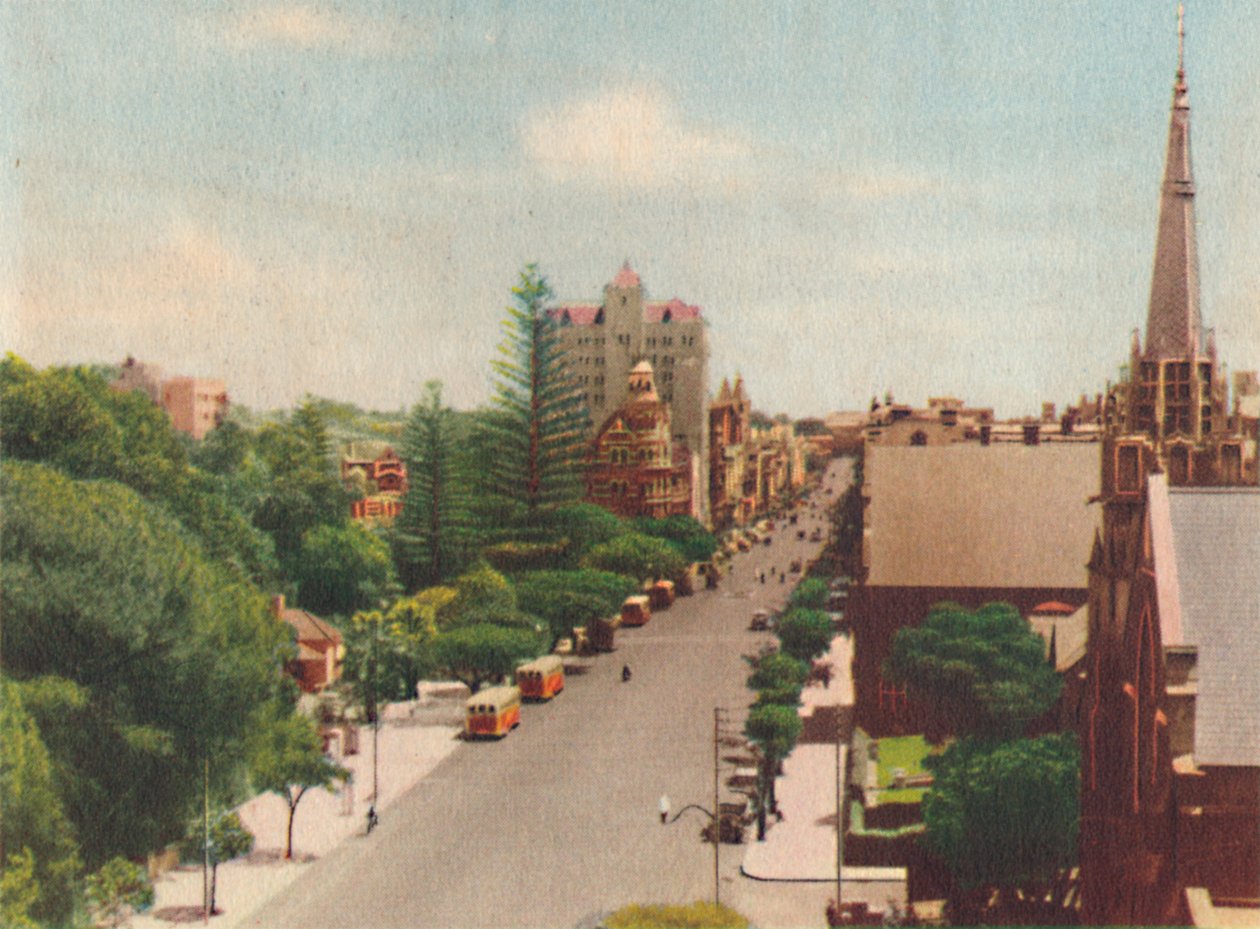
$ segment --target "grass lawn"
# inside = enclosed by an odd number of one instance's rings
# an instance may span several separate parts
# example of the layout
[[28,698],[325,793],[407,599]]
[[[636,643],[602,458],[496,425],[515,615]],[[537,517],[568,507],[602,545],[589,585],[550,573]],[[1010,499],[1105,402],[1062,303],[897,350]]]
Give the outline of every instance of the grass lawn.
[[915,736],[887,737],[878,740],[879,756],[877,771],[877,786],[883,789],[879,796],[879,803],[920,803],[926,790],[921,787],[890,789],[895,769],[902,768],[910,777],[927,772],[923,761],[933,749],[920,734]]

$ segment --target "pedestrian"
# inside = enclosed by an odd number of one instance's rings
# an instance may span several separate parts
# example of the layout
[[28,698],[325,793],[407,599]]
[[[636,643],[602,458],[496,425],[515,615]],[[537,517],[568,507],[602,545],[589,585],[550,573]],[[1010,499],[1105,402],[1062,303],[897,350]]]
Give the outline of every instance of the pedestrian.
[[626,682],[630,681],[631,677],[631,671],[628,665],[623,665],[622,674],[622,681]]
[[766,582],[766,575],[763,570],[760,574],[760,583],[764,585]]
[[375,810],[374,804],[369,807],[367,814],[367,833],[370,834],[373,829],[379,824],[379,818]]

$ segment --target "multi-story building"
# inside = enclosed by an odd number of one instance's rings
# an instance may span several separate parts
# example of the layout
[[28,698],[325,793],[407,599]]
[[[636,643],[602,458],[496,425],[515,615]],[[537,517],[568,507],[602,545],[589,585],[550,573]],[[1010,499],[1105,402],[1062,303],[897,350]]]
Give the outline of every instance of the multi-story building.
[[743,493],[745,459],[744,444],[749,437],[751,406],[746,393],[742,377],[737,375],[733,387],[725,377],[716,397],[709,407],[709,495],[712,522],[715,527],[722,528],[747,520],[755,510],[756,501]]
[[168,414],[174,428],[200,440],[223,421],[227,414],[229,402],[224,382],[220,380],[183,377],[164,378],[161,367],[140,362],[129,356],[120,368],[118,378],[110,384],[111,388],[120,391],[141,391]]
[[560,324],[561,343],[567,351],[571,372],[586,402],[594,434],[625,399],[630,372],[639,362],[647,361],[653,368],[660,400],[670,407],[672,435],[695,459],[700,478],[697,487],[700,519],[709,520],[707,375],[708,353],[707,333],[701,309],[676,298],[666,302],[647,301],[639,275],[626,263],[606,286],[601,303],[562,303],[550,309],[548,314]]
[[[1090,556],[1087,679],[1079,727],[1082,755],[1080,854],[1082,921],[1097,924],[1256,924],[1260,892],[1260,570],[1260,490],[1256,488],[1255,425],[1236,405],[1230,416],[1214,340],[1202,333],[1189,142],[1189,102],[1184,67],[1178,58],[1145,343],[1134,340],[1130,367],[1106,408],[1102,463],[1102,530]],[[1252,901],[1252,909],[1215,913],[1219,903]]]
[[620,516],[660,518],[677,515],[696,515],[696,502],[694,498],[694,457],[672,438],[670,406],[657,394],[652,368],[648,362],[640,361],[628,375],[628,395],[624,403],[605,420],[591,444],[586,473],[586,499]]

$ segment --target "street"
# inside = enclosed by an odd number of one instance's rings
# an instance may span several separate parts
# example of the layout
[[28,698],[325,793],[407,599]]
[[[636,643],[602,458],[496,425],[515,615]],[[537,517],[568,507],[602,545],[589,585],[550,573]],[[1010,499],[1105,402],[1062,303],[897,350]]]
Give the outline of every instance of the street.
[[[815,555],[822,544],[796,540],[796,531],[822,525],[822,509],[837,497],[818,493],[819,514],[776,529],[773,543],[734,557],[734,570],[716,591],[701,591],[654,615],[646,627],[618,631],[616,653],[591,659],[572,659],[565,691],[548,704],[524,706],[521,727],[501,741],[464,744],[387,811],[371,837],[356,836],[308,867],[309,871],[253,916],[251,925],[318,927],[572,926],[630,902],[681,902],[713,898],[713,847],[699,840],[706,816],[691,811],[671,827],[659,824],[658,799],[667,794],[675,811],[690,803],[712,806],[713,709],[727,707],[727,732],[739,734],[751,697],[744,684],[749,668],[741,658],[772,638],[746,628],[755,608],[779,609],[799,576],[781,584],[769,571]],[[737,881],[742,846],[726,845],[721,848],[724,896]],[[829,473],[835,495],[842,491],[850,463],[840,460]],[[634,671],[628,684],[619,679],[623,663]],[[723,764],[723,798],[731,766]]]

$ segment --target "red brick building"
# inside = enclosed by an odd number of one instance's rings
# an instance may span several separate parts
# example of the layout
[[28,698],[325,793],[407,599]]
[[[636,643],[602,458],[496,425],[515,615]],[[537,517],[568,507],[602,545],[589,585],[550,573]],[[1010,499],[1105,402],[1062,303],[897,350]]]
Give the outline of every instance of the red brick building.
[[284,596],[278,595],[272,598],[272,613],[293,629],[298,651],[297,657],[285,667],[303,692],[315,693],[340,679],[345,652],[342,636],[339,631],[322,619],[306,611],[286,607]]
[[671,438],[670,406],[657,395],[651,364],[643,360],[633,367],[629,375],[627,400],[605,420],[590,447],[586,479],[586,499],[620,516],[659,518],[674,515],[698,515],[692,491],[697,473],[690,450]]

